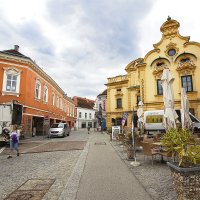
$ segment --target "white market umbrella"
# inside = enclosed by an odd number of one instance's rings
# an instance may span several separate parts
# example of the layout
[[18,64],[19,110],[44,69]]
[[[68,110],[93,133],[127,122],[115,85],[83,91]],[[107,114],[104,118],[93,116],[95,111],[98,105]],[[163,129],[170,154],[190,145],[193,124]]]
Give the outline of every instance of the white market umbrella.
[[164,126],[166,129],[175,128],[176,128],[176,122],[178,118],[178,116],[174,109],[174,96],[172,86],[172,82],[173,84],[174,79],[171,74],[169,70],[170,69],[164,69],[163,72],[161,79],[163,90],[163,97],[165,109],[164,112]]
[[183,130],[185,128],[190,129],[192,127],[192,123],[191,119],[189,115],[189,103],[186,93],[185,88],[181,88],[181,122]]
[[143,103],[141,100],[138,104],[138,106],[139,106],[137,111],[138,121],[138,127],[140,130],[141,131],[143,127],[144,121],[144,114],[143,107]]

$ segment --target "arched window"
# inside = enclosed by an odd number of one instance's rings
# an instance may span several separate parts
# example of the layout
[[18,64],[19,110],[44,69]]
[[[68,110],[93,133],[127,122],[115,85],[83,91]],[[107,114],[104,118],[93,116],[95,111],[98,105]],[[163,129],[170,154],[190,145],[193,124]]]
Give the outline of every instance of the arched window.
[[44,87],[44,102],[47,103],[48,101],[48,88],[46,84]]
[[35,98],[37,99],[41,99],[41,83],[39,79],[36,80],[35,91]]
[[55,104],[55,95],[53,91],[52,96],[52,106],[56,105]]

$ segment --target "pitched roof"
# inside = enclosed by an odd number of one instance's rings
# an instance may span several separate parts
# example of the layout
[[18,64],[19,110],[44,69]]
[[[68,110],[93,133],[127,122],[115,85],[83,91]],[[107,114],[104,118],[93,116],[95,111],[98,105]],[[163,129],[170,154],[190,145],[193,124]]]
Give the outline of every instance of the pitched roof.
[[107,95],[107,89],[105,90],[100,94],[96,97],[103,95]]
[[12,49],[8,50],[0,51],[0,53],[2,53],[15,56],[20,57],[27,58],[31,59],[30,58],[22,54],[18,51],[14,49]]
[[93,109],[95,102],[96,101],[85,98],[75,96],[74,98],[73,96],[73,99],[75,103],[76,106],[78,107],[90,109]]

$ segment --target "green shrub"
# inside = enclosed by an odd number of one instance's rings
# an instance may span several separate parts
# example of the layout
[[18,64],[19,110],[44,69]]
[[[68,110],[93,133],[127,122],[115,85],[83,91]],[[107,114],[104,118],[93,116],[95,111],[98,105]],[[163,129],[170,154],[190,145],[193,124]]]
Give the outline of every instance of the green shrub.
[[196,145],[195,142],[195,140],[192,134],[189,130],[185,129],[171,129],[167,131],[167,132],[163,137],[161,141],[162,144],[168,151],[172,152],[173,156],[177,155],[179,160],[179,166],[184,167],[191,167],[195,165],[200,164],[200,145]]

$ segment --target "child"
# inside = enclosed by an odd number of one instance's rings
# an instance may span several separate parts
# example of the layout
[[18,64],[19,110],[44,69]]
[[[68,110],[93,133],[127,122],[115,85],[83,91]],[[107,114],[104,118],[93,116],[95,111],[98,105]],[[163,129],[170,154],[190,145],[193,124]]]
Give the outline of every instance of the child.
[[15,126],[13,126],[13,129],[11,133],[10,134],[10,155],[6,158],[10,159],[8,158],[12,158],[13,151],[16,150],[17,152],[17,156],[19,156],[18,144],[19,142],[19,134],[17,132],[17,127]]

